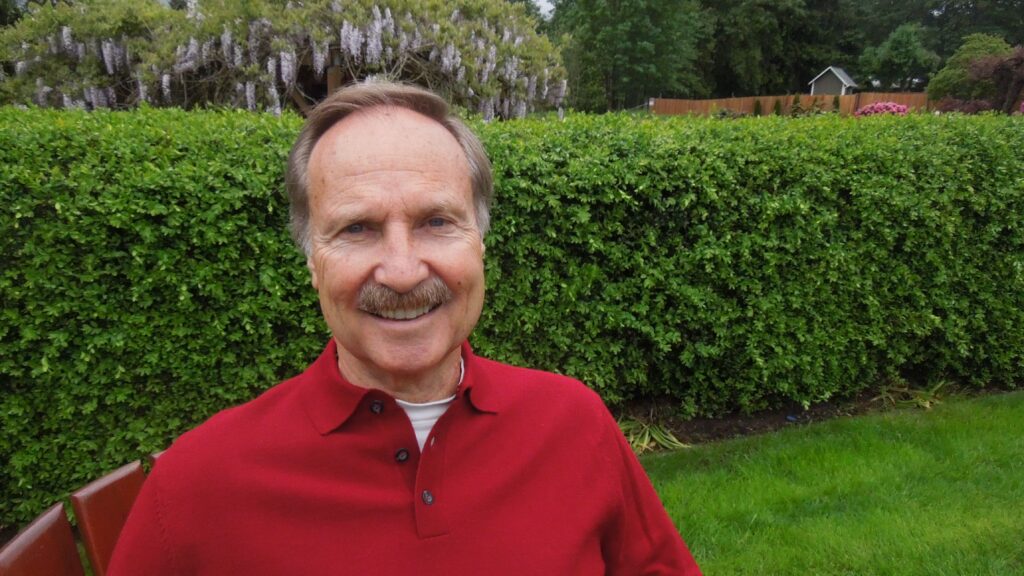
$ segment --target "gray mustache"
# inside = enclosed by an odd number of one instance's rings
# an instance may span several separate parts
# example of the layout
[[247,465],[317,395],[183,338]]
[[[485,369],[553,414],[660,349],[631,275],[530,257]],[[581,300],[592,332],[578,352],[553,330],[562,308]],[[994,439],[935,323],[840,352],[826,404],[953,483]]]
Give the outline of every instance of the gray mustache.
[[434,308],[451,300],[454,296],[448,286],[438,276],[432,276],[408,292],[400,293],[387,286],[370,280],[361,287],[358,297],[357,306],[362,311],[378,315],[386,311],[405,310],[426,307]]

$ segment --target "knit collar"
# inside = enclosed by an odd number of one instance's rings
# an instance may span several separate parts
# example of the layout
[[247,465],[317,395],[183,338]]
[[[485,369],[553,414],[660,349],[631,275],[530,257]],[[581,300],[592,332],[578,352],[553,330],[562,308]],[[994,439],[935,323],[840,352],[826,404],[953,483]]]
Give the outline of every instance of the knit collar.
[[[394,403],[394,399],[383,391],[364,388],[354,385],[341,375],[337,362],[337,342],[332,338],[316,361],[303,373],[297,377],[304,407],[314,426],[322,436],[339,428],[351,418],[361,404],[376,400]],[[482,367],[467,341],[460,346],[465,368],[462,384],[458,389],[456,401],[466,401],[480,413],[498,413],[503,404],[500,392]]]

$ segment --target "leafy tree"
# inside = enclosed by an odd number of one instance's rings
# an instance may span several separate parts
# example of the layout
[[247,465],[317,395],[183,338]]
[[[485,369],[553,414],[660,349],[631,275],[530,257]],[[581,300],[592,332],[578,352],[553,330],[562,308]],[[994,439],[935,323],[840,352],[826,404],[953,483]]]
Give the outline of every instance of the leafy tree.
[[[840,65],[861,81],[873,77],[887,88],[894,84],[905,89],[908,82],[919,88],[937,66],[959,46],[965,36],[974,33],[997,33],[1014,44],[1024,41],[1024,0],[790,0],[698,0],[700,14],[690,14],[712,28],[710,34],[702,35],[695,49],[698,56],[690,69],[702,90],[686,91],[685,96],[700,96],[700,91],[718,97],[806,92],[808,81],[827,65]],[[627,55],[653,43],[643,27],[630,24],[633,12],[648,10],[653,0],[558,0],[548,30],[559,42],[569,73],[574,103],[589,102],[589,108],[608,108],[606,77],[626,77],[624,65],[638,60]],[[600,42],[584,42],[581,34],[597,35],[600,30]],[[616,46],[627,30],[631,44],[621,48]]]
[[976,33],[984,33],[1003,37],[1013,44],[1024,42],[1024,0],[907,0],[898,2],[891,0],[841,0],[854,5],[847,26],[863,35],[865,42],[862,49],[868,46],[877,46],[885,40],[888,34],[902,24],[911,23],[921,24],[924,32],[923,44],[944,59],[950,57],[968,35]]
[[930,82],[928,86],[928,95],[930,99],[936,100],[948,97],[963,100],[989,99],[995,97],[995,85],[989,80],[974,80],[969,73],[969,68],[972,62],[985,57],[1005,55],[1012,50],[1011,46],[1000,37],[987,34],[973,34],[966,37],[963,43]]
[[711,32],[710,19],[696,0],[563,0],[555,5],[555,14],[551,26],[552,31],[559,35],[569,75],[573,106],[581,109],[606,110],[636,106],[655,96],[676,97],[702,97],[710,92],[699,66],[702,52],[708,46]]
[[838,53],[835,61],[852,71],[857,71],[858,57],[869,47],[876,47],[883,43],[892,31],[903,24],[914,23],[921,25],[923,45],[943,59],[950,57],[966,36],[976,33],[984,33],[1003,37],[1013,44],[1024,42],[1024,0],[902,0],[898,2],[891,0],[806,0],[808,8],[813,14],[815,23],[830,41],[832,46]]
[[304,107],[324,94],[325,74],[334,73],[342,83],[374,76],[415,82],[445,93],[455,102],[489,117],[521,117],[534,107],[559,104],[565,93],[564,73],[557,51],[546,38],[537,34],[523,7],[496,0],[468,0],[453,9],[444,3],[413,0],[389,0],[379,5],[372,0],[307,0],[298,4],[281,0],[215,0],[186,2],[186,10],[175,10],[154,0],[84,0],[72,4],[32,5],[23,19],[0,33],[0,61],[6,61],[15,73],[0,85],[0,97],[10,101],[52,106],[97,108],[134,106],[142,102],[160,106],[224,105],[252,109],[278,110],[285,105]]
[[928,76],[935,70],[939,63],[939,57],[924,46],[924,28],[919,24],[912,23],[902,25],[895,29],[881,45],[866,49],[860,59],[860,73],[869,75],[879,82],[883,89],[894,88],[901,91],[906,91],[927,82]]

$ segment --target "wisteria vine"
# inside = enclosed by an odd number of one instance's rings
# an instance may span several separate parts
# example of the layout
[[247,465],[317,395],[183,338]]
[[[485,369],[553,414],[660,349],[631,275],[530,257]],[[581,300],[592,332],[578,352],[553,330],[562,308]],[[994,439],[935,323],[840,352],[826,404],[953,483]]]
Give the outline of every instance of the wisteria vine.
[[[155,106],[219,104],[278,113],[291,102],[305,97],[309,86],[324,82],[328,70],[335,67],[345,81],[379,77],[417,82],[443,89],[454,101],[480,113],[485,119],[522,117],[539,108],[560,108],[566,95],[565,73],[553,48],[533,32],[527,21],[469,18],[457,8],[445,17],[433,19],[405,10],[397,17],[391,6],[338,0],[289,4],[288,10],[305,10],[302,26],[290,25],[264,17],[246,21],[222,18],[218,30],[210,31],[214,19],[205,15],[199,0],[188,0],[185,12],[185,28],[193,31],[175,46],[170,58],[146,58],[137,48],[139,37],[97,37],[78,30],[70,20],[51,31],[44,42],[23,42],[14,50],[13,75],[0,81],[29,80],[34,91],[32,99],[38,106],[91,109],[132,107],[144,103]],[[54,83],[46,79],[55,60],[76,71],[93,64],[94,74],[71,74]]]

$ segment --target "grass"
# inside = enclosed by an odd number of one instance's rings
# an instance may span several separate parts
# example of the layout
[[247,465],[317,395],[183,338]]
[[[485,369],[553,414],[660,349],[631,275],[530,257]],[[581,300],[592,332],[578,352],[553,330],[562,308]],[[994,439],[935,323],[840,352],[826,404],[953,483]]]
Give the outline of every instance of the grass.
[[711,576],[742,575],[1024,575],[1024,391],[968,399],[951,398],[929,410],[905,410],[847,419],[643,457],[643,462],[670,513],[705,573]]

